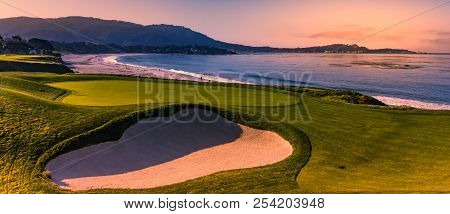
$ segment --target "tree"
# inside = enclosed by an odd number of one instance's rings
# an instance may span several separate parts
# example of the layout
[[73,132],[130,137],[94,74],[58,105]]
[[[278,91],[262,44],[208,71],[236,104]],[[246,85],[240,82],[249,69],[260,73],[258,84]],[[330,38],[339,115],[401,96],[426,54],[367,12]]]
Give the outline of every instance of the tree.
[[39,51],[42,51],[47,54],[52,52],[54,49],[53,45],[49,42],[50,41],[34,38],[33,38],[28,41],[28,42],[33,48]]
[[15,40],[19,42],[22,42],[23,40],[19,35],[16,35],[11,37],[14,41]]
[[3,53],[4,51],[4,43],[5,43],[3,38],[4,37],[0,36],[0,53]]
[[5,42],[2,36],[0,34],[0,53],[4,47],[4,44]]

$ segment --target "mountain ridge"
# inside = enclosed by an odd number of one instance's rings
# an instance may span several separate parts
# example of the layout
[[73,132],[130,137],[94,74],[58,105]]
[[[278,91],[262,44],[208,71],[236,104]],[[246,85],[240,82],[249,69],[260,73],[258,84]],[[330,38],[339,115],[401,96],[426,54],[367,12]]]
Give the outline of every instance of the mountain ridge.
[[35,38],[33,37],[59,42],[88,42],[106,44],[131,45],[145,45],[154,46],[177,45],[209,45],[217,43],[222,43],[207,36],[182,26],[169,25],[165,24],[157,25],[142,25],[129,22],[113,20],[106,20],[89,17],[71,16],[69,17],[44,19],[40,18],[19,17],[0,19],[0,34],[8,36],[19,35],[26,39]]
[[371,50],[365,47],[354,45],[347,45],[339,44],[302,48],[289,48],[255,47],[224,42],[216,40],[206,35],[192,30],[183,26],[161,24],[143,25],[125,21],[111,20],[106,20],[92,17],[72,16],[57,18],[51,18],[47,19],[26,17],[16,17],[0,19],[0,35],[4,35],[8,36],[19,35],[26,39],[37,38],[62,43],[87,42],[97,44],[106,45],[113,44],[121,46],[145,46],[154,47],[177,46],[205,46],[243,52],[259,52],[314,53],[407,53],[411,54],[416,52],[398,49],[381,49]]

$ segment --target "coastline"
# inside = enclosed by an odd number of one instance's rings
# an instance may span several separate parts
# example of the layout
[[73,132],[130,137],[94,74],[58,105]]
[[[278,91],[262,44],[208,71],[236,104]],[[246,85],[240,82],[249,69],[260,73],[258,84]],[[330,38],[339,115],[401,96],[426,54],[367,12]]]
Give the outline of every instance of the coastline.
[[168,69],[152,67],[148,67],[118,62],[118,58],[122,56],[129,56],[140,55],[138,54],[105,54],[83,55],[75,55],[71,54],[62,56],[64,62],[68,63],[76,73],[83,74],[109,74],[142,77],[148,77],[177,80],[184,80],[202,82],[217,82],[230,83],[249,84],[249,83],[213,76],[205,75],[183,71],[172,69]]
[[[129,56],[140,55],[138,54],[104,54],[78,55],[71,54],[63,56],[63,60],[68,63],[76,73],[83,74],[109,74],[142,77],[147,77],[167,79],[178,80],[184,80],[202,82],[219,82],[228,83],[251,84],[251,83],[244,82],[218,77],[172,69],[168,69],[153,67],[148,67],[118,62],[118,58],[122,56]],[[371,96],[390,106],[406,106],[419,109],[434,110],[450,110],[450,105],[437,103],[425,102],[417,100],[404,99],[400,98],[384,96]]]
[[406,106],[415,108],[419,109],[434,110],[450,110],[450,105],[446,104],[434,103],[426,102],[415,100],[397,98],[393,97],[379,96],[371,96],[378,100],[390,106]]

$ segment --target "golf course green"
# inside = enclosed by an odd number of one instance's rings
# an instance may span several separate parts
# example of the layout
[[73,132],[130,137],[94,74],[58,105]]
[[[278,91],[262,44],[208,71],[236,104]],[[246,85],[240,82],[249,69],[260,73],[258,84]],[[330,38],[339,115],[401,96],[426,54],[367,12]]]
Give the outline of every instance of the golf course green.
[[195,84],[188,82],[168,82],[151,80],[143,81],[129,80],[106,80],[84,81],[60,82],[47,84],[50,86],[66,90],[71,92],[61,101],[64,103],[77,105],[98,106],[130,105],[134,104],[153,103],[204,103],[210,105],[258,106],[274,106],[294,104],[299,101],[297,97],[291,96],[285,93],[273,91],[256,89],[249,86],[233,86],[206,84]]
[[[85,193],[446,193],[450,192],[450,111],[434,111],[371,105],[367,103],[348,103],[348,96],[363,96],[358,94],[345,95],[347,99],[342,99],[332,90],[211,83],[198,83],[181,81],[98,75],[85,75],[14,72],[0,72],[0,193],[72,193],[60,188],[49,179],[50,175],[45,170],[45,164],[58,155],[83,147],[119,138],[125,129],[134,124],[142,116],[159,116],[173,114],[183,108],[188,108],[195,104],[200,108],[208,108],[233,121],[254,128],[274,131],[291,143],[294,150],[290,157],[280,162],[262,167],[222,172],[177,184],[149,189],[101,189],[81,191]],[[323,95],[314,96],[318,91]]]

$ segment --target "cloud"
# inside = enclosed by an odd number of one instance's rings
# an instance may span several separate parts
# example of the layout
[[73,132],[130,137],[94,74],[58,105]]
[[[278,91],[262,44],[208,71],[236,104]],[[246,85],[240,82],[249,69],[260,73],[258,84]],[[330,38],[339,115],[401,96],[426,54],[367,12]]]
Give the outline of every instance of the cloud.
[[397,35],[387,34],[378,34],[372,37],[382,40],[398,40],[396,41],[404,39],[407,36],[402,35],[404,36]]
[[423,44],[427,46],[429,50],[430,49],[440,52],[444,52],[449,53],[450,51],[450,32],[442,31],[440,32],[434,32],[432,38],[422,39]]
[[340,25],[342,26],[337,27],[337,29],[315,33],[307,36],[309,38],[313,38],[315,39],[320,38],[333,39],[337,39],[354,40],[362,37],[372,30],[371,28],[363,26],[357,25]]
[[436,34],[439,36],[443,36],[450,37],[450,32],[437,32]]
[[360,38],[365,35],[363,32],[359,31],[323,31],[325,32],[321,32],[313,34],[308,36],[308,38],[319,38],[338,39],[353,39]]
[[342,25],[338,27],[341,29],[345,29],[349,30],[349,29],[362,31],[366,32],[375,30],[375,29],[371,27],[363,26],[354,24],[351,24],[347,25]]
[[[363,39],[368,36],[377,31],[376,29],[369,27],[362,26],[356,25],[341,25],[338,30],[329,31],[325,31],[309,35],[308,38],[312,38],[315,39],[319,38],[332,39],[336,39],[352,41],[353,42],[357,40]],[[379,40],[399,40],[403,39],[403,36],[388,34],[381,33],[370,37],[375,38]]]
[[427,31],[424,33],[435,35],[433,36],[442,37],[450,37],[450,31],[442,31],[436,30],[430,30],[432,31]]

